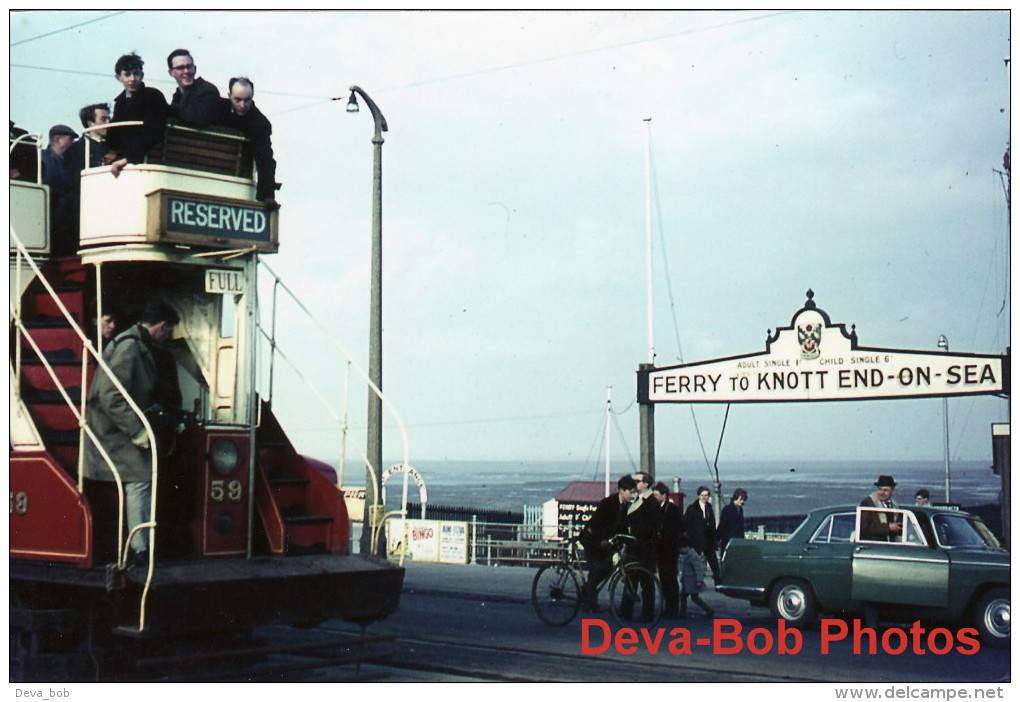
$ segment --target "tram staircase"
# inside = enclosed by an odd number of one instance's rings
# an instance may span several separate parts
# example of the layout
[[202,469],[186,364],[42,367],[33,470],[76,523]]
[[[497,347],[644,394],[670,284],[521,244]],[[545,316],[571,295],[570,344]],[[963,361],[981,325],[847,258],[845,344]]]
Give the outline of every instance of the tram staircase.
[[[320,553],[346,553],[349,549],[349,529],[342,497],[331,482],[297,453],[267,404],[263,403],[257,441],[256,500],[263,543],[274,556]],[[85,364],[84,388],[82,383],[84,343],[38,278],[31,281],[22,297],[21,321],[56,376],[56,382],[29,343],[21,341],[20,395],[47,450],[73,480],[77,479],[80,444],[80,428],[74,411],[61,394],[61,388],[79,408],[95,374],[95,364]],[[88,318],[85,299],[87,269],[76,256],[41,263],[41,271],[76,324]],[[116,518],[102,518],[116,513],[117,497],[112,485],[90,485],[88,491],[93,517],[93,561],[106,562],[116,559]],[[13,360],[15,338],[11,338]]]
[[[80,406],[84,396],[82,382],[84,345],[69,321],[64,317],[55,300],[38,279],[33,279],[22,298],[23,304],[21,313],[24,326],[53,370],[56,380],[49,373],[43,362],[27,342],[21,341],[21,396],[47,449],[72,476],[77,476],[79,445],[79,426],[74,411],[65,401],[60,391],[61,386],[72,402]],[[79,326],[85,317],[84,289],[86,270],[77,258],[50,261],[42,266],[43,274],[54,289],[56,296]],[[85,364],[85,389],[89,386],[94,375],[94,364]]]
[[257,435],[257,465],[255,495],[262,530],[270,551],[273,555],[303,555],[313,553],[346,553],[349,549],[349,525],[342,495],[331,481],[315,469],[295,450],[266,402],[262,402],[260,423]]

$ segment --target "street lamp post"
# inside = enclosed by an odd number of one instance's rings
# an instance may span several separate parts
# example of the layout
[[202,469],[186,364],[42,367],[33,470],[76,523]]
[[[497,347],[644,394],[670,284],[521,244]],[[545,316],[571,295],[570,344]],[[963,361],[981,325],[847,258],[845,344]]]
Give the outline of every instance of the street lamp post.
[[372,544],[373,527],[381,521],[384,508],[381,502],[382,436],[382,401],[380,395],[382,388],[382,148],[384,141],[381,133],[388,131],[386,120],[373,100],[359,86],[351,86],[349,100],[346,108],[348,112],[359,112],[357,96],[362,96],[374,119],[375,130],[373,138],[373,200],[372,223],[369,353],[369,378],[375,387],[369,390],[367,425],[368,429],[365,506],[365,512],[359,551],[365,556],[386,551],[377,549],[386,543],[384,528],[380,528],[378,543]]
[[[945,482],[945,500],[947,504],[951,501],[950,494],[950,464],[949,441],[948,404],[948,398],[943,396],[944,443],[944,460]],[[937,343],[938,347],[948,353],[949,351],[948,338],[944,335],[940,335]]]

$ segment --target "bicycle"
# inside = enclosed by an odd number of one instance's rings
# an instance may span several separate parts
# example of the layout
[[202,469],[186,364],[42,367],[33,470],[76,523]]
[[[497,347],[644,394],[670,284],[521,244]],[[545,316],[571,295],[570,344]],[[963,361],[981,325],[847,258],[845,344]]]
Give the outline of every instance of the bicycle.
[[[652,626],[659,621],[664,606],[661,584],[655,574],[626,555],[626,545],[637,540],[630,535],[619,534],[611,538],[613,569],[596,584],[596,597],[608,585],[611,612],[620,625],[628,624],[635,612],[643,618],[642,623]],[[578,575],[585,572],[585,564],[576,537],[570,539],[559,560],[542,566],[536,574],[532,584],[532,603],[538,617],[547,625],[557,627],[565,626],[575,618],[583,602],[583,578]],[[645,605],[646,594],[654,601]]]

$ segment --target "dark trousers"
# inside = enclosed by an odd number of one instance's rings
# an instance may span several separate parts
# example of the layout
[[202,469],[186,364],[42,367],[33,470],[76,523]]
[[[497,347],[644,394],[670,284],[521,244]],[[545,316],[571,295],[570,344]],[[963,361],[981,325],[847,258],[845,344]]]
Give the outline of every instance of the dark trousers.
[[708,564],[713,576],[713,580],[718,584],[721,580],[720,575],[720,568],[714,543],[708,543],[702,554],[708,563]]
[[679,552],[677,548],[664,548],[659,551],[658,568],[659,579],[662,585],[664,601],[664,611],[667,616],[677,614],[679,610],[680,588],[678,578],[678,560]]
[[[656,594],[653,580],[654,571],[638,558],[637,563],[645,567],[647,573],[625,575],[629,580],[629,587],[623,591],[620,606],[620,614],[625,618],[630,618],[633,614],[634,600],[630,593],[638,594],[636,590],[640,589],[641,609],[641,619],[649,621],[653,618]],[[633,563],[634,559],[628,559]]]
[[597,608],[597,585],[611,571],[612,565],[611,556],[613,552],[609,549],[603,549],[596,545],[589,546],[585,544],[585,554],[588,573],[588,577],[584,584],[583,593],[585,605],[591,609]]
[[687,610],[687,600],[689,595],[690,599],[706,612],[710,616],[714,614],[714,611],[701,598],[697,592],[688,593],[685,588],[681,593],[680,602],[680,612],[681,616],[686,616]]

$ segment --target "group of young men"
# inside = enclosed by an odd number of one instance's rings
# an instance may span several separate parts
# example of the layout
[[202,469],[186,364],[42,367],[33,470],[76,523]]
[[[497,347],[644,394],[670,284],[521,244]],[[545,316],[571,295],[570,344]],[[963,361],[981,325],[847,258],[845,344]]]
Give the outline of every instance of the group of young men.
[[578,538],[584,548],[589,572],[584,589],[586,607],[591,611],[597,610],[598,583],[612,571],[615,548],[612,538],[620,533],[632,536],[636,542],[626,557],[637,561],[651,572],[657,572],[663,589],[664,617],[674,619],[685,618],[688,596],[711,617],[715,612],[697,594],[705,588],[703,559],[708,561],[716,583],[720,580],[716,549],[721,545],[723,549],[730,538],[742,538],[744,534],[743,506],[748,494],[741,487],[736,490],[732,501],[723,511],[723,519],[717,527],[707,487],[698,487],[698,499],[683,513],[669,497],[669,488],[646,473],[622,476],[617,483],[617,492],[601,500]]
[[[197,75],[197,67],[188,49],[176,49],[167,56],[168,73],[178,84],[169,104],[160,90],[144,85],[144,60],[134,53],[121,56],[115,64],[116,77],[124,89],[114,100],[112,114],[108,103],[95,103],[81,109],[79,116],[84,132],[80,139],[70,126],[59,124],[50,129],[48,146],[42,153],[43,182],[51,188],[51,225],[54,255],[72,255],[77,244],[80,172],[87,167],[109,165],[114,176],[118,176],[126,164],[142,162],[149,150],[161,142],[168,123],[196,128],[225,127],[239,132],[251,142],[257,175],[256,198],[269,209],[277,209],[275,173],[276,167],[271,141],[272,125],[253,102],[254,84],[246,77],[230,78],[227,98],[222,98],[216,86]],[[141,121],[141,126],[109,128],[110,123]],[[86,165],[86,142],[89,147]]]

